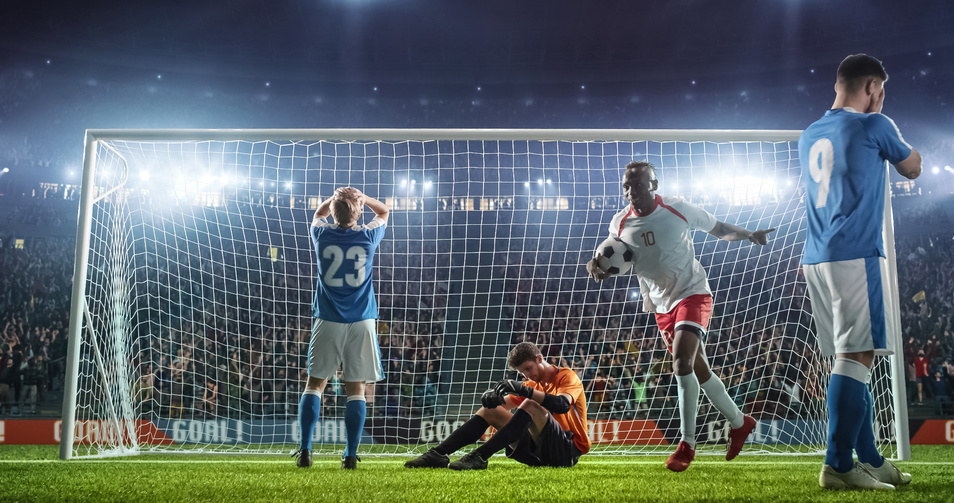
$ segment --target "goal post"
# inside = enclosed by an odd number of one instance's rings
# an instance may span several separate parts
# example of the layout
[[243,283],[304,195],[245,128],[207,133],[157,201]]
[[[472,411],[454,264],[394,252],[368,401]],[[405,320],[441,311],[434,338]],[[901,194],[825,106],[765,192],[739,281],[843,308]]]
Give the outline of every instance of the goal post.
[[[623,166],[634,159],[655,164],[662,194],[682,196],[727,222],[751,228],[778,227],[765,248],[721,241],[697,231],[693,242],[714,293],[714,313],[705,346],[709,360],[741,408],[760,420],[746,453],[821,453],[827,432],[824,395],[832,360],[819,356],[799,262],[805,238],[805,212],[799,190],[798,131],[725,130],[332,129],[269,129],[265,130],[87,130],[77,235],[60,451],[61,458],[159,453],[286,453],[298,443],[297,412],[310,333],[316,265],[308,230],[314,209],[339,186],[352,185],[389,205],[392,217],[375,259],[373,280],[379,306],[378,334],[386,380],[369,387],[364,443],[373,453],[412,455],[441,440],[476,410],[482,390],[507,375],[505,356],[514,343],[527,339],[538,344],[551,362],[572,367],[584,381],[594,453],[633,454],[666,452],[679,431],[670,358],[660,343],[652,317],[642,312],[636,277],[622,276],[595,284],[582,267],[603,238],[612,215],[626,204],[619,184]],[[872,380],[879,445],[886,456],[901,460],[910,457],[901,355],[879,361]],[[341,383],[334,377],[324,392],[320,422],[313,438],[316,454],[340,453],[344,437]],[[699,454],[721,452],[728,426],[703,398],[700,410]],[[892,229],[885,229],[889,263],[895,268]]]

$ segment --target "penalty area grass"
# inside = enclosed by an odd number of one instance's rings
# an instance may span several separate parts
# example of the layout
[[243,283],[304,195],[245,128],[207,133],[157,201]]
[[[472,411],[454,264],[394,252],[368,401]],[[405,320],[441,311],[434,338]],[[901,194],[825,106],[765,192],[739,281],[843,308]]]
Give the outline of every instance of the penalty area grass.
[[459,472],[443,469],[405,469],[402,464],[411,456],[366,456],[355,471],[343,471],[336,456],[316,456],[311,469],[298,469],[293,458],[286,456],[238,456],[144,455],[135,457],[58,461],[58,446],[0,446],[0,493],[4,501],[138,501],[442,501],[465,502],[504,501],[656,501],[679,502],[714,501],[925,502],[954,500],[954,446],[912,446],[912,461],[898,462],[898,466],[915,477],[912,484],[891,492],[834,492],[821,489],[816,482],[822,461],[820,456],[741,456],[728,463],[720,456],[700,455],[685,473],[671,473],[663,465],[665,456],[584,456],[576,467],[568,469],[530,468],[496,454],[485,471]]

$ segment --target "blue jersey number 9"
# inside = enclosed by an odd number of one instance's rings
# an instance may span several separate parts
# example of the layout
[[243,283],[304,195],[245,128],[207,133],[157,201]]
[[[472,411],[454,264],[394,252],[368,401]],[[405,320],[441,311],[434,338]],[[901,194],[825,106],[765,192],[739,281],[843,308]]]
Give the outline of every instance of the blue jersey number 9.
[[826,207],[834,161],[834,150],[832,142],[829,139],[823,138],[814,143],[811,147],[809,157],[809,171],[812,178],[815,182],[819,184],[815,205],[816,209]]
[[[334,287],[342,287],[346,282],[349,286],[358,287],[364,283],[366,275],[365,266],[367,255],[366,251],[362,248],[358,246],[352,246],[346,252],[340,247],[335,245],[331,245],[324,248],[322,254],[323,258],[333,260],[324,275],[324,283],[329,286]],[[345,259],[353,261],[354,273],[345,274],[343,279],[335,276]]]

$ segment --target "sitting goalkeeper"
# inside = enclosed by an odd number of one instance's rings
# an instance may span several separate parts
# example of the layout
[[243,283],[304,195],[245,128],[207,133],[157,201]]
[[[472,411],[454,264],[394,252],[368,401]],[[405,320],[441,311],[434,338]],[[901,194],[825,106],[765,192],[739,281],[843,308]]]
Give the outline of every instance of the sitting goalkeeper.
[[[487,460],[495,453],[505,448],[508,457],[530,466],[573,467],[581,455],[588,452],[591,444],[587,434],[586,408],[582,383],[573,370],[554,366],[546,362],[537,346],[529,342],[523,342],[516,345],[508,354],[508,366],[526,377],[527,381],[502,380],[481,396],[482,406],[475,415],[440,444],[417,458],[405,463],[407,468],[450,468],[456,470],[481,470],[487,468]],[[449,463],[448,455],[481,438],[490,425],[498,430],[488,441],[453,463]],[[509,411],[516,407],[515,414]]]

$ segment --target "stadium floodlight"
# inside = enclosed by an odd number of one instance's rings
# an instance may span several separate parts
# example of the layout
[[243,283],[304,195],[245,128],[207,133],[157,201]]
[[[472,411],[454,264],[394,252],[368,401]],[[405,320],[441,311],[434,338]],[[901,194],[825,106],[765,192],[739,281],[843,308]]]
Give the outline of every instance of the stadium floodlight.
[[[668,426],[679,413],[666,400],[665,386],[654,388],[664,354],[652,319],[632,296],[638,280],[626,275],[594,283],[582,267],[605,236],[612,216],[625,206],[620,179],[627,162],[646,159],[658,168],[661,195],[682,195],[727,222],[750,228],[777,228],[768,247],[723,242],[701,231],[692,236],[716,299],[706,347],[714,366],[743,383],[725,383],[760,423],[745,453],[821,453],[828,435],[824,395],[832,360],[818,354],[799,262],[805,238],[805,211],[797,190],[778,190],[779,181],[800,178],[796,131],[671,130],[286,129],[282,130],[87,130],[76,246],[60,457],[121,456],[145,452],[288,453],[299,440],[296,419],[311,323],[315,260],[308,229],[314,210],[340,186],[350,185],[385,201],[391,208],[387,231],[375,257],[374,287],[379,303],[381,348],[388,378],[370,392],[367,433],[383,454],[411,455],[442,439],[477,408],[481,391],[508,374],[505,357],[513,341],[528,337],[545,343],[550,359],[560,356],[584,373],[586,356],[593,356],[601,371],[626,385],[587,394],[595,454],[667,454],[677,433]],[[899,356],[879,361],[872,374],[878,440],[889,458],[909,457],[903,362]],[[315,455],[340,453],[346,428],[331,384],[314,441]],[[699,454],[724,452],[726,424],[705,406],[700,412]],[[177,205],[142,196],[126,175],[146,168],[155,175],[149,189],[170,190]],[[562,184],[560,197],[528,197],[528,186],[548,179]],[[440,184],[446,200],[414,196],[415,179]],[[800,400],[791,399],[773,379],[801,388]],[[295,194],[272,192],[275,182],[295,181]],[[890,225],[884,237],[890,265],[896,267]],[[726,167],[744,161],[743,177]]]

